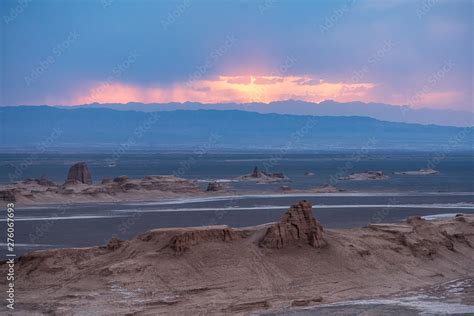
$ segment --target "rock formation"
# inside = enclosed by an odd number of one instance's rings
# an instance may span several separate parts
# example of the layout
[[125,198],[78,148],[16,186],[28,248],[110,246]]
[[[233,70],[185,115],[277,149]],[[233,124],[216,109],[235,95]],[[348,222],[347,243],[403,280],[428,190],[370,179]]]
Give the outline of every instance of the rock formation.
[[257,166],[255,166],[253,171],[251,175],[251,177],[258,178],[262,177],[263,173],[260,171],[259,171]]
[[268,228],[263,238],[260,242],[260,246],[266,248],[282,248],[290,244],[297,242],[306,243],[316,248],[322,248],[325,244],[322,233],[324,228],[317,222],[312,213],[312,205],[305,200],[303,200],[292,206],[289,209],[283,216],[280,222]]
[[123,184],[129,180],[128,176],[124,175],[120,176],[119,176],[113,179],[113,182],[121,184]]
[[347,176],[340,177],[339,180],[353,180],[357,181],[372,180],[381,180],[388,179],[388,175],[387,177],[382,171],[366,171],[368,172],[356,173],[352,173],[351,175]]
[[169,175],[150,175],[144,177],[139,183],[142,188],[146,190],[156,190],[165,192],[186,193],[195,193],[201,191],[194,181]]
[[210,182],[207,187],[206,191],[209,192],[214,192],[221,191],[225,189],[225,185],[221,183],[217,182]]
[[286,177],[285,176],[283,173],[272,173],[264,171],[260,171],[257,166],[255,166],[253,171],[252,174],[249,175],[249,177],[257,178],[268,177],[278,178],[282,179]]
[[187,231],[177,235],[173,236],[169,243],[170,248],[177,252],[183,252],[189,249],[193,246],[205,242],[228,242],[244,238],[245,234],[241,231],[235,230],[227,226],[211,226],[207,229],[198,229],[200,228],[194,230],[191,228]]
[[169,175],[157,176],[147,176],[142,179],[130,179],[126,176],[120,176],[113,179],[103,179],[100,183],[92,184],[90,173],[85,164],[75,164],[71,169],[64,185],[58,185],[44,177],[37,179],[29,179],[6,185],[0,185],[0,200],[15,202],[20,205],[33,204],[55,204],[66,201],[70,203],[97,202],[108,202],[150,200],[173,197],[177,194],[199,194],[203,193],[201,188],[194,181]]
[[0,200],[8,202],[16,202],[15,194],[14,194],[13,190],[1,190],[0,193]]
[[340,189],[339,189],[329,184],[325,184],[325,185],[311,189],[312,192],[317,193],[334,193],[341,192],[344,190]]
[[[223,314],[241,315],[269,313],[277,311],[291,312],[288,307],[309,306],[323,302],[329,304],[357,299],[362,300],[397,297],[403,292],[411,292],[436,298],[435,293],[452,294],[448,301],[463,303],[463,309],[472,301],[474,266],[474,215],[466,214],[452,218],[429,221],[413,217],[407,221],[391,224],[374,224],[364,228],[332,229],[323,234],[329,246],[318,250],[306,245],[311,239],[306,235],[284,249],[266,249],[259,246],[260,242],[271,226],[282,228],[286,233],[318,230],[319,226],[311,215],[311,206],[306,202],[300,202],[289,210],[280,223],[241,228],[221,226],[159,228],[144,233],[133,239],[124,241],[114,238],[106,245],[95,247],[41,250],[22,255],[15,263],[15,277],[22,282],[15,283],[15,291],[21,292],[21,304],[15,305],[15,313],[20,315],[43,314],[82,314],[85,310],[92,315],[107,313],[115,315],[144,314],[148,315]],[[10,267],[6,259],[0,262],[0,274],[7,275]],[[9,280],[1,277],[0,286],[7,288]],[[444,286],[448,291],[433,291],[434,287]],[[429,286],[425,292],[421,292],[420,286]]]
[[[455,243],[465,243],[467,246],[472,248],[473,246],[469,241],[465,234],[460,233],[452,227],[444,227],[440,230],[434,221],[429,221],[424,219],[419,216],[411,216],[405,221],[410,227],[404,231],[394,230],[392,226],[385,224],[371,224],[367,227],[373,230],[387,232],[391,232],[396,241],[401,245],[408,248],[415,257],[429,257],[431,258],[442,249],[447,249],[454,252],[455,251]],[[457,220],[466,218],[462,215],[455,218]],[[471,230],[471,236],[473,235]]]
[[282,173],[273,173],[259,170],[257,166],[255,166],[252,173],[242,176],[239,177],[240,180],[249,181],[255,181],[259,183],[267,183],[279,181],[284,181],[289,179]]
[[112,182],[112,180],[108,178],[104,178],[103,180],[102,178],[101,184],[107,184]]
[[415,175],[413,176],[420,175],[420,176],[427,175],[438,175],[439,173],[439,171],[431,169],[421,169],[417,171],[412,171],[396,172],[393,174],[402,175]]
[[41,186],[52,187],[56,186],[56,184],[52,181],[48,179],[47,178],[47,177],[43,175],[41,178],[37,179],[30,179],[30,178],[23,181],[24,184],[32,184],[30,183],[36,184]]
[[85,162],[78,162],[70,167],[66,181],[66,184],[70,184],[79,183],[91,185],[92,183],[92,179],[91,174],[88,167]]

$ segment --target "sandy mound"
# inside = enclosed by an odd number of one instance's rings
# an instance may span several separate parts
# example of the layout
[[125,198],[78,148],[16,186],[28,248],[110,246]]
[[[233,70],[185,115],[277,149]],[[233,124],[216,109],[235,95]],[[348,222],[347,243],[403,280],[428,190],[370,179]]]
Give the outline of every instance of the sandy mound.
[[[466,215],[444,220],[428,221],[415,217],[396,225],[380,224],[358,229],[344,230],[323,230],[313,216],[309,204],[302,202],[290,208],[278,223],[239,229],[223,226],[159,229],[149,231],[130,241],[111,240],[107,246],[76,249],[60,249],[34,252],[20,258],[16,268],[17,310],[23,314],[35,311],[65,315],[73,313],[94,314],[206,314],[244,313],[263,310],[277,310],[282,308],[360,298],[368,298],[395,293],[404,289],[424,286],[474,274],[474,217]],[[4,274],[7,266],[3,264],[0,268]]]

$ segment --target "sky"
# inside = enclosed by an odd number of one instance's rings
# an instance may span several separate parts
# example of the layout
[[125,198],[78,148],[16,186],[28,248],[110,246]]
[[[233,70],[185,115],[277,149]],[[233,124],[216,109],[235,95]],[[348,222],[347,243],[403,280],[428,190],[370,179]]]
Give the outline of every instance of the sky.
[[53,105],[70,105],[94,103],[118,103],[137,102],[152,103],[193,101],[202,103],[245,102],[268,102],[291,99],[318,102],[325,100],[375,102],[407,106],[473,111],[473,2],[469,0],[333,0],[329,1],[269,0],[200,1],[196,0],[160,1],[103,0],[91,1],[1,0],[1,90],[0,101],[2,105],[44,104]]

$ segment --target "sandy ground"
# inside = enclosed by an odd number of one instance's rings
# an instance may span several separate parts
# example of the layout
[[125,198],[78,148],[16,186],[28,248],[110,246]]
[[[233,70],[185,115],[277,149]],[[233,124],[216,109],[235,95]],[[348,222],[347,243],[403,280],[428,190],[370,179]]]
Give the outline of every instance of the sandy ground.
[[304,190],[296,190],[292,189],[271,191],[263,189],[257,190],[233,190],[224,186],[222,190],[216,191],[204,191],[191,181],[170,176],[162,176],[165,180],[156,181],[156,187],[150,188],[146,188],[139,187],[142,180],[130,180],[126,181],[125,185],[134,185],[138,186],[128,189],[122,184],[97,184],[91,185],[79,184],[64,186],[50,186],[40,185],[32,181],[6,185],[0,185],[0,191],[10,191],[14,192],[15,198],[14,200],[6,198],[4,202],[14,202],[17,207],[32,206],[59,205],[66,205],[89,203],[113,203],[136,202],[153,202],[171,199],[184,198],[213,197],[234,195],[232,196],[237,196],[249,194],[275,194],[275,192],[282,194],[301,193],[306,193],[310,194],[317,193],[338,193],[343,191],[331,186],[325,186]]
[[[233,195],[274,193],[274,190],[270,192],[264,190],[236,191],[223,184],[216,183],[207,190],[200,188],[195,181],[168,175],[150,175],[140,179],[130,179],[126,176],[120,176],[113,179],[105,179],[100,183],[88,184],[73,180],[60,184],[52,182],[46,178],[34,179],[28,179],[9,184],[0,185],[0,199],[7,203],[14,202],[16,206],[30,206],[93,203],[112,203],[156,201],[168,199],[212,196]],[[247,181],[263,183],[283,182],[288,179],[282,174],[269,174],[256,170],[258,177],[253,174],[239,177],[240,181]],[[283,193],[336,193],[341,191],[329,185],[306,190],[294,190],[284,185],[278,192]]]
[[[34,252],[20,258],[16,265],[16,311],[23,315],[47,313],[58,315],[115,315],[119,314],[138,315],[176,314],[183,315],[216,314],[246,314],[256,312],[278,311],[293,306],[315,305],[354,299],[367,299],[440,283],[458,278],[474,277],[474,216],[463,215],[455,218],[433,221],[412,218],[402,224],[380,224],[349,230],[324,230],[325,247],[316,248],[304,243],[294,243],[279,249],[261,248],[259,244],[271,224],[239,229],[217,226],[189,228],[158,229],[147,232],[130,241],[112,240],[108,246],[76,249],[60,249]],[[0,265],[1,273],[5,274],[7,266]],[[5,286],[5,279],[1,278],[0,283]],[[181,241],[177,248],[176,239]]]

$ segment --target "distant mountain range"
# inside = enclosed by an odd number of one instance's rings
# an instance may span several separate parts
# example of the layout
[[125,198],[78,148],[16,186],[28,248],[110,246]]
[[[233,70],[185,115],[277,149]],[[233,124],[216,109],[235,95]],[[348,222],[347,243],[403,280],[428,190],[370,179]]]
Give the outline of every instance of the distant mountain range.
[[293,150],[357,150],[362,152],[373,149],[406,149],[446,151],[464,149],[472,149],[472,127],[466,128],[387,122],[365,117],[345,117],[268,114],[231,110],[181,110],[145,113],[141,111],[121,111],[103,108],[86,107],[70,109],[42,106],[15,106],[13,107],[0,107],[0,148],[5,151],[13,148],[43,150],[63,148],[125,151],[131,149],[159,149],[166,148],[194,150],[198,153],[222,149],[278,150],[283,153]]
[[364,116],[386,121],[395,122],[426,124],[433,124],[447,126],[456,126],[461,127],[474,125],[474,117],[472,112],[463,111],[430,109],[426,108],[418,109],[414,109],[407,106],[399,106],[377,103],[350,102],[346,103],[341,103],[329,100],[318,103],[314,103],[294,100],[289,100],[267,103],[247,103],[241,104],[235,103],[213,104],[205,104],[192,102],[180,103],[148,104],[138,103],[116,104],[93,104],[76,106],[73,108],[83,107],[108,108],[118,110],[131,110],[148,112],[157,111],[190,110],[208,109],[209,110],[240,110],[261,113],[268,113],[302,115],[335,116]]

